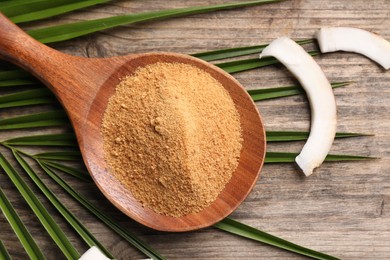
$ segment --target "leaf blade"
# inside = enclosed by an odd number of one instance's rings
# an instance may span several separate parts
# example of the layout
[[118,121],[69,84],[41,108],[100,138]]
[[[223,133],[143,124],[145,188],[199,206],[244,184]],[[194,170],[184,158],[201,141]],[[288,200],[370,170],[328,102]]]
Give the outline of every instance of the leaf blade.
[[[245,71],[257,68],[261,68],[267,66],[280,63],[276,58],[272,57],[264,57],[266,58],[258,59],[260,58],[244,59],[235,61],[218,63],[216,64],[215,65],[229,73],[236,73]],[[320,54],[320,52],[316,51],[308,51],[308,52],[311,56],[315,56]]]
[[14,15],[8,18],[15,23],[27,22],[34,21],[55,16],[66,13],[76,10],[108,2],[112,0],[97,0],[75,1],[77,2],[71,1],[55,1],[49,0],[51,1],[43,1],[46,3],[54,2],[58,5],[53,6],[51,5],[38,5],[30,6],[29,10],[25,10],[25,12]]
[[[202,59],[206,61],[212,61],[229,58],[232,58],[246,55],[260,53],[263,49],[269,45],[270,44],[261,44],[263,45],[249,46],[239,47],[209,51],[191,54],[193,56]],[[313,43],[314,39],[306,39],[304,40],[295,41],[300,45],[309,44],[309,43]]]
[[[298,153],[276,152],[267,152],[266,155],[265,159],[265,163],[288,163],[295,162],[295,157],[298,156]],[[328,154],[325,160],[325,162],[333,162],[354,161],[358,161],[375,159],[377,159],[373,157],[361,156],[351,155],[329,154]]]
[[25,136],[13,138],[3,141],[3,143],[8,145],[15,146],[49,146],[74,147],[78,147],[76,136],[72,133],[65,133],[61,134],[53,134],[43,135]]
[[60,186],[72,197],[84,207],[88,210],[99,219],[106,225],[123,238],[142,252],[149,257],[153,259],[166,259],[158,253],[147,245],[141,240],[136,236],[123,227],[97,208],[88,200],[77,192],[67,183],[61,178],[53,171],[46,167],[41,161],[37,160],[38,163],[45,172]]
[[34,212],[37,217],[53,240],[67,258],[72,259],[78,259],[80,256],[76,249],[73,246],[65,234],[51,216],[43,205],[34,194],[28,186],[23,180],[17,172],[5,158],[0,152],[0,165],[23,197],[29,205]]
[[[309,136],[309,132],[297,131],[267,131],[266,134],[266,138],[267,142],[274,142],[295,141],[300,141],[307,140],[308,136]],[[344,138],[355,137],[368,136],[368,134],[356,133],[341,132],[337,132],[336,134],[336,138]]]
[[[301,94],[305,94],[305,92],[302,88],[301,86],[295,85],[296,86],[276,87],[259,89],[255,89],[247,90],[248,93],[252,98],[255,102],[265,100],[283,97],[286,97]],[[332,88],[337,88],[346,86],[352,83],[353,82],[334,82],[336,83],[331,83]]]
[[39,153],[34,155],[33,158],[41,160],[50,160],[69,161],[81,161],[82,159],[80,151],[62,151],[60,152],[45,152]]
[[0,259],[8,260],[12,260],[11,257],[8,252],[2,240],[0,240]]
[[0,119],[0,130],[8,130],[15,129],[32,128],[43,127],[56,126],[60,126],[64,125],[69,124],[66,113],[61,110],[53,110],[55,111],[44,112],[32,114],[18,116],[10,118]]
[[66,220],[80,236],[84,241],[88,245],[91,247],[94,246],[98,247],[107,257],[114,258],[110,252],[98,241],[80,221],[66,208],[54,194],[43,182],[18,152],[12,149],[13,154],[15,158],[19,164],[29,176],[30,178],[57,210]]
[[279,248],[293,252],[302,255],[310,257],[314,259],[327,260],[336,260],[340,259],[330,255],[315,251],[311,249],[303,247],[288,241],[259,230],[252,227],[229,218],[225,218],[225,219],[218,223],[213,226],[227,232],[231,233],[254,240],[260,242]]
[[[42,252],[29,232],[4,192],[0,189],[0,208],[11,227],[21,243],[26,252],[31,259],[43,259],[45,258]],[[5,251],[3,254],[0,254],[0,259],[4,259],[7,258],[1,255],[6,255]]]
[[92,33],[122,25],[148,21],[160,20],[168,18],[209,12],[228,9],[251,6],[270,3],[282,1],[283,0],[258,0],[252,1],[205,6],[200,6],[174,9],[151,12],[140,13],[136,14],[122,15],[99,19],[49,27],[45,28],[28,31],[28,34],[43,43],[50,43],[67,40]]
[[90,182],[92,181],[91,177],[88,173],[87,171],[83,171],[72,167],[54,162],[54,161],[45,160],[41,162],[45,164],[45,166],[46,166],[51,169],[55,169],[68,174],[70,175],[86,182]]

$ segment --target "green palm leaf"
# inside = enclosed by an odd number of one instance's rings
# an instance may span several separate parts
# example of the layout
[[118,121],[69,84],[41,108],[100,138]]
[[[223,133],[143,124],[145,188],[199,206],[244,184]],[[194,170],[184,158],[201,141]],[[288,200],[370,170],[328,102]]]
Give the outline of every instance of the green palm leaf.
[[47,160],[42,160],[42,161],[46,166],[52,170],[55,169],[68,174],[81,180],[88,182],[92,181],[92,180],[89,174],[85,169],[84,171],[79,169],[78,169],[65,165],[53,161]]
[[[206,61],[213,61],[217,60],[237,57],[252,54],[259,54],[264,48],[268,46],[268,44],[262,44],[264,45],[248,46],[240,47],[224,49],[217,50],[198,53],[192,54],[192,56],[202,59]],[[302,45],[306,44],[313,43],[314,39],[304,39],[306,40],[295,41],[299,44]]]
[[151,248],[145,243],[118,223],[113,220],[107,215],[96,207],[88,200],[84,197],[78,193],[68,184],[53,171],[46,166],[44,162],[37,160],[38,163],[45,172],[60,186],[72,197],[84,207],[88,210],[110,228],[119,235],[142,252],[149,257],[153,259],[166,259]]
[[0,259],[9,260],[11,260],[11,257],[8,252],[2,240],[0,240]]
[[23,180],[18,173],[5,158],[0,152],[0,165],[6,173],[20,193],[29,205],[44,227],[48,233],[52,238],[63,253],[68,259],[78,259],[80,256],[76,249],[74,247],[61,229],[43,205],[38,199],[33,192]]
[[[15,70],[1,71],[0,74],[0,81],[12,80],[17,79],[33,79],[33,76],[25,71],[18,69],[13,69]],[[35,83],[38,81],[34,81]]]
[[[267,66],[280,63],[278,60],[273,57],[264,57],[266,58],[258,59],[260,58],[244,59],[235,61],[219,63],[215,64],[217,66],[229,73],[233,73],[242,72],[244,71]],[[311,56],[315,56],[320,54],[320,52],[316,51],[310,51],[308,52]]]
[[49,43],[67,40],[99,31],[115,27],[122,25],[148,21],[159,20],[168,18],[209,12],[228,9],[251,6],[283,1],[281,0],[258,0],[256,1],[250,1],[206,6],[202,6],[165,10],[153,12],[149,12],[134,14],[122,15],[111,17],[62,25],[55,26],[32,30],[28,31],[29,35],[43,43]]
[[[266,138],[267,142],[272,142],[291,141],[300,141],[305,140],[309,137],[309,132],[295,131],[267,131],[266,134]],[[355,133],[342,132],[338,132],[337,134],[336,132],[336,138],[337,138],[357,137],[362,136],[368,136],[367,134]]]
[[[276,98],[291,96],[305,93],[301,86],[289,86],[285,87],[275,87],[271,88],[255,89],[248,90],[248,92],[254,101],[258,101]],[[331,84],[332,88],[344,87],[352,83],[350,82],[336,82]]]
[[20,107],[25,106],[35,105],[42,104],[50,104],[56,101],[53,94],[46,88],[39,88],[37,89],[28,90],[24,91],[20,91],[15,93],[0,96],[0,108]]
[[[8,222],[14,231],[25,250],[28,255],[31,259],[43,259],[45,258],[43,254],[33,238],[25,226],[17,213],[4,193],[0,187],[0,208]],[[0,248],[4,248],[0,252],[0,259],[10,259],[10,258],[2,243],[0,243]]]
[[79,161],[82,159],[81,154],[79,151],[62,151],[60,152],[47,152],[35,154],[33,157],[40,160],[48,160],[67,161]]
[[108,250],[91,234],[88,230],[58,199],[53,193],[42,181],[17,151],[13,150],[13,154],[16,159],[24,170],[29,176],[30,178],[53,205],[58,211],[67,221],[80,236],[85,242],[85,243],[91,247],[94,246],[98,247],[107,257],[114,258]]
[[76,136],[72,133],[65,133],[61,134],[54,134],[40,135],[28,136],[13,138],[3,141],[3,144],[14,146],[61,146],[78,147]]
[[1,80],[0,83],[0,87],[6,87],[19,86],[32,85],[37,83],[37,81],[32,79],[14,79],[10,80]]
[[9,3],[5,3],[0,6],[0,11],[10,18],[14,23],[19,23],[24,22],[33,21],[54,16],[76,10],[95,5],[109,2],[111,0],[86,0],[82,1],[60,0],[52,1],[54,0],[14,0]]
[[58,126],[69,124],[66,113],[62,110],[54,111],[44,112],[33,114],[18,116],[10,118],[0,119],[0,130],[21,129],[41,127]]
[[290,251],[292,252],[310,257],[314,259],[329,260],[338,260],[338,258],[322,253],[300,246],[280,238],[274,236],[234,220],[229,218],[226,218],[213,226],[217,227],[222,230],[244,237],[267,244]]
[[[265,159],[265,163],[288,163],[295,162],[295,157],[298,156],[298,153],[273,152],[267,152],[266,155]],[[330,162],[351,161],[359,161],[364,160],[377,159],[373,157],[360,156],[350,155],[328,154],[328,155],[325,160],[326,162]]]

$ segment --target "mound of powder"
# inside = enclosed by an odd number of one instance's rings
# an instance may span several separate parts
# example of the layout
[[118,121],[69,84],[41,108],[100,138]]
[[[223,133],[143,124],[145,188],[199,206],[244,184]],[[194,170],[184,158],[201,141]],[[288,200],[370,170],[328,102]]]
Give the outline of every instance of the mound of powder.
[[212,203],[229,181],[238,164],[242,143],[242,139],[239,115],[230,96],[223,86],[208,73],[194,66],[180,63],[156,63],[139,69],[133,74],[123,79],[117,87],[115,93],[110,99],[103,120],[104,155],[109,171],[129,189],[137,200],[157,213],[177,217],[198,212]]

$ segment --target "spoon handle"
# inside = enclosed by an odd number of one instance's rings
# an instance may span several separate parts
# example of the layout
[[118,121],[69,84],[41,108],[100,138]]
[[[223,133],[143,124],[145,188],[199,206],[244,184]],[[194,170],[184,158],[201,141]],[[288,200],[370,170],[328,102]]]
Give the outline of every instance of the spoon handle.
[[78,124],[82,122],[89,108],[89,104],[96,93],[98,85],[91,78],[89,74],[92,69],[92,63],[100,59],[90,59],[68,55],[53,49],[39,42],[31,37],[0,12],[0,58],[10,62],[30,72],[48,87],[57,97],[64,106],[73,123]]
[[40,43],[31,37],[22,30],[1,13],[0,14],[0,58],[8,61],[32,73],[41,80],[45,82],[51,73],[56,70],[59,65],[58,62],[59,56],[63,59],[65,55]]

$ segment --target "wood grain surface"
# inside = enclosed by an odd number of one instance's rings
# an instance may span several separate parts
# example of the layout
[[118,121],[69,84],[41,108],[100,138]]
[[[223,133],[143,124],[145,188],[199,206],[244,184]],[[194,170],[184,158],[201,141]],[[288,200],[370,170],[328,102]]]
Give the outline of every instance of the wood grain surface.
[[[338,131],[360,132],[374,135],[365,137],[337,140],[332,147],[331,153],[351,154],[378,157],[378,159],[361,162],[326,163],[311,176],[306,179],[294,164],[266,164],[253,191],[244,202],[230,217],[304,246],[345,259],[388,259],[390,255],[390,95],[389,72],[362,56],[349,53],[334,53],[319,56],[315,58],[331,82],[340,81],[354,81],[352,85],[334,90],[338,107]],[[390,0],[365,1],[361,0],[292,0],[274,4],[213,13],[120,27],[51,46],[66,53],[87,57],[104,57],[156,51],[169,51],[189,54],[214,49],[267,43],[280,36],[288,36],[295,39],[310,38],[319,27],[326,26],[352,26],[378,33],[390,41]],[[214,228],[185,233],[167,233],[154,231],[135,223],[117,210],[105,199],[94,185],[78,181],[69,177],[67,179],[75,188],[169,259],[304,259],[297,255],[226,233]],[[23,25],[24,29],[135,12],[158,10],[169,8],[222,3],[227,1],[216,0],[172,1],[120,1],[42,21]],[[307,99],[302,95],[257,103],[268,130],[308,130],[310,117]],[[126,242],[113,233],[71,199],[56,185],[43,175],[45,181],[64,203],[118,259],[139,259],[145,257]],[[61,254],[4,174],[0,174],[1,185],[33,235],[49,259],[59,259]],[[296,82],[290,73],[281,66],[272,66],[233,75],[248,89],[288,85]],[[0,214],[0,238],[16,259],[26,259],[26,254],[4,218]],[[88,248],[52,208],[48,207],[49,211],[65,230],[81,253]],[[302,148],[303,142],[268,144],[268,151],[280,151],[297,152]],[[49,130],[10,131],[0,132],[0,139],[29,134],[40,134],[62,130],[53,128]],[[9,109],[0,111],[0,118],[48,108],[32,107],[24,109]]]

